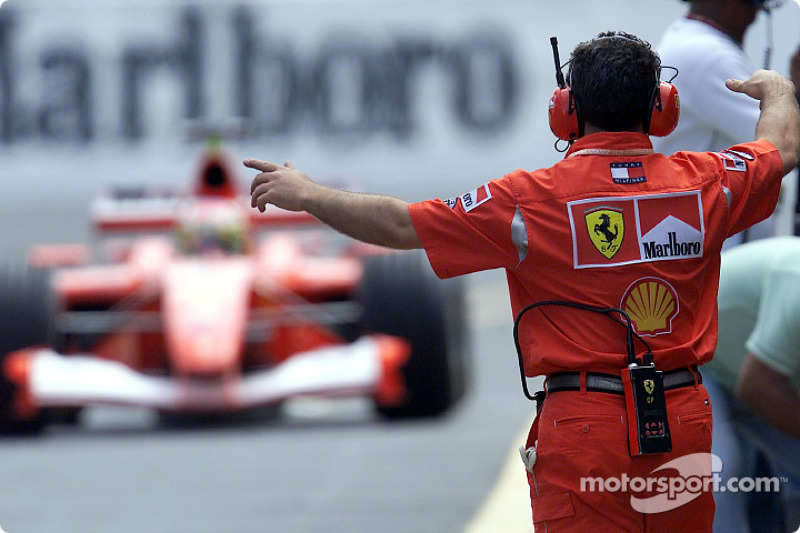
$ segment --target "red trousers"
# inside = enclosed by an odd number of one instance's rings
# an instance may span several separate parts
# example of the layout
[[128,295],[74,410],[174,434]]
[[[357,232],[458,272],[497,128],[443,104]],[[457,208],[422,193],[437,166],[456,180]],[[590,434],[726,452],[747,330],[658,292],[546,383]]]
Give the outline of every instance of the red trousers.
[[528,472],[535,531],[551,533],[571,532],[580,533],[636,533],[677,532],[711,533],[714,513],[713,488],[711,480],[711,449],[712,417],[709,396],[702,384],[666,391],[666,397],[673,452],[669,453],[630,457],[628,446],[624,396],[601,392],[566,391],[549,393],[529,435],[527,447],[537,442],[537,456],[532,475]]

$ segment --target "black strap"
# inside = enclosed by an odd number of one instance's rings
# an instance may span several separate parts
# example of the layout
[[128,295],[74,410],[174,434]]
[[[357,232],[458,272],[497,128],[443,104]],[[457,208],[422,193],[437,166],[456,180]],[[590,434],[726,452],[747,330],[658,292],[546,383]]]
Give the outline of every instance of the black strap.
[[[688,386],[692,386],[696,383],[702,383],[702,376],[694,366],[663,372],[664,391]],[[595,373],[587,372],[586,377],[586,390],[592,392],[602,392],[623,395],[623,386],[620,377],[611,374]],[[548,393],[563,391],[580,391],[580,372],[565,372],[551,374],[545,382],[545,388]]]
[[[606,316],[615,322],[625,327],[626,333],[626,350],[628,364],[653,364],[653,354],[647,342],[638,334],[634,330],[632,322],[627,313],[620,309],[611,307],[607,308],[588,305],[569,301],[549,300],[536,302],[525,307],[519,312],[514,321],[513,336],[517,354],[522,387],[524,395],[531,400],[535,400],[534,395],[530,393],[527,383],[527,379],[525,371],[521,344],[519,338],[519,331],[520,323],[524,315],[534,309],[544,306],[558,306],[598,313]],[[641,359],[636,357],[634,345],[634,337],[645,347],[646,352]]]

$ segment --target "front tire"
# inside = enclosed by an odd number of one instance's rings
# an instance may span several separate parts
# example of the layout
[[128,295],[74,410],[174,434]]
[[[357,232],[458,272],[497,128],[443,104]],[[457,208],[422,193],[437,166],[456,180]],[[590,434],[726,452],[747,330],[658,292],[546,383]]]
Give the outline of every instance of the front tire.
[[463,283],[461,279],[440,280],[436,277],[423,254],[418,252],[383,254],[367,259],[358,295],[363,307],[364,331],[396,336],[406,339],[411,345],[411,354],[402,371],[408,395],[403,404],[390,406],[376,404],[377,412],[389,419],[438,416],[452,408],[463,396],[468,387],[470,370],[468,334],[466,320]]
[[5,259],[0,261],[0,433],[37,433],[44,427],[45,417],[41,410],[31,419],[20,419],[13,408],[17,387],[5,374],[3,369],[6,358],[9,353],[20,349],[48,344],[52,337],[53,329],[54,303],[49,270],[31,268],[24,261]]

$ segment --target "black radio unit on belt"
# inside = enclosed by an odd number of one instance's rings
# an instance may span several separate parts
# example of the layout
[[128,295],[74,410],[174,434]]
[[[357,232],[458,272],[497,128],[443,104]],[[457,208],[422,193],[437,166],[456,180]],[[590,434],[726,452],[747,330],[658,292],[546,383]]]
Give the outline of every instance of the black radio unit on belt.
[[654,364],[646,365],[633,364],[622,370],[621,375],[623,386],[628,424],[628,442],[631,456],[650,454],[664,453],[672,451],[672,444],[667,414],[662,372],[655,369]]
[[[523,391],[526,397],[532,400],[541,400],[540,394],[532,395],[528,389],[518,332],[520,323],[524,314],[533,309],[544,306],[559,306],[600,313],[626,328],[626,347],[628,366],[620,371],[626,407],[629,451],[631,456],[665,453],[672,451],[671,433],[669,428],[662,371],[656,369],[650,347],[633,329],[631,320],[625,311],[617,308],[602,308],[573,302],[556,300],[537,302],[527,306],[520,311],[515,320],[513,333],[518,359]],[[634,337],[646,347],[646,354],[640,360],[635,356]]]

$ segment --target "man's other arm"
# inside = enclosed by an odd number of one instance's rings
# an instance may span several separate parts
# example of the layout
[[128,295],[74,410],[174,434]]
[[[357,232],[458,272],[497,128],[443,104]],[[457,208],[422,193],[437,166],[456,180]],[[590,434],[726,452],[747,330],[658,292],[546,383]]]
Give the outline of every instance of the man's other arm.
[[800,397],[788,377],[773,369],[748,352],[740,370],[735,392],[751,411],[771,425],[786,434],[794,438],[800,439]]
[[800,153],[800,112],[795,94],[795,87],[793,83],[774,71],[758,70],[746,81],[730,79],[726,81],[726,86],[732,91],[742,93],[760,101],[761,112],[756,129],[756,139],[764,139],[770,142],[778,149],[783,165],[784,176],[796,167]]

